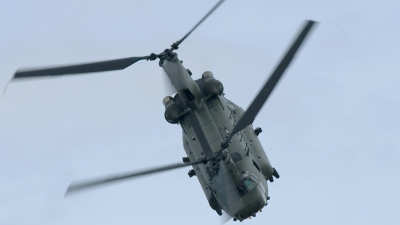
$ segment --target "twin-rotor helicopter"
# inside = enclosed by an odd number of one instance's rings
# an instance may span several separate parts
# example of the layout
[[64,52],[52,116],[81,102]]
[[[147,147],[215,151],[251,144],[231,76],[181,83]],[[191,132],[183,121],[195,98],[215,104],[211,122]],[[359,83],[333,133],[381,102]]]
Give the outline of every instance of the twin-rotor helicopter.
[[180,125],[182,129],[183,146],[187,156],[183,158],[183,162],[138,172],[115,175],[73,183],[67,188],[66,195],[89,188],[160,172],[188,166],[192,167],[188,173],[189,177],[196,176],[212,209],[216,211],[218,215],[223,215],[222,210],[236,221],[242,221],[248,218],[255,217],[268,203],[269,199],[267,181],[272,182],[279,177],[277,170],[272,166],[258,138],[261,128],[254,129],[252,124],[256,116],[288,66],[295,54],[315,23],[308,20],[305,25],[285,55],[246,111],[225,97],[223,85],[210,71],[205,71],[200,79],[193,79],[191,71],[184,67],[175,52],[181,43],[225,0],[220,0],[184,37],[171,45],[171,47],[158,54],[153,53],[146,56],[125,58],[114,60],[35,70],[18,70],[14,75],[13,79],[21,79],[31,77],[53,76],[122,70],[141,60],[154,60],[159,59],[159,65],[166,73],[177,93],[173,97],[168,96],[163,99],[165,110],[164,116],[167,122]]

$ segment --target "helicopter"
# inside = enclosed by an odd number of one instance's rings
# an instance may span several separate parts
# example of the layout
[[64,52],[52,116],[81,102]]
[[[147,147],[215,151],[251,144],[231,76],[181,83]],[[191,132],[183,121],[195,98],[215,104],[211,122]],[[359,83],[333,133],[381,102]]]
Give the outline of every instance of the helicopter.
[[193,79],[191,71],[184,67],[176,52],[183,41],[208,17],[225,1],[220,0],[184,37],[171,45],[171,47],[158,54],[152,53],[146,56],[134,57],[68,66],[34,70],[18,70],[14,75],[13,79],[21,79],[30,77],[53,76],[121,70],[126,68],[141,60],[153,61],[159,59],[159,65],[165,72],[177,93],[174,97],[168,96],[162,100],[165,108],[164,117],[168,123],[181,125],[182,131],[182,138],[183,146],[187,156],[182,158],[183,162],[132,173],[121,174],[72,183],[66,191],[66,195],[97,186],[183,167],[192,166],[188,173],[189,177],[197,177],[211,208],[216,211],[218,215],[223,215],[222,210],[236,221],[241,221],[253,217],[267,205],[269,198],[267,181],[272,182],[280,176],[276,169],[272,166],[257,136],[262,132],[261,128],[253,128],[252,123],[266,101],[315,23],[314,21],[308,21],[272,74],[255,98],[246,111],[225,97],[223,84],[215,78],[213,72],[205,71],[199,79]]

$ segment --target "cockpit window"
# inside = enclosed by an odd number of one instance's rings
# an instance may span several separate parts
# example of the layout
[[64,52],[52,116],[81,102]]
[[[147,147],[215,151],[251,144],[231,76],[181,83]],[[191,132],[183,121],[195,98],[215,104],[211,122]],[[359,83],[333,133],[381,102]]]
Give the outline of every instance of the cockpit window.
[[249,179],[246,179],[243,183],[244,189],[245,187],[246,192],[248,192],[253,189],[256,185],[254,182]]

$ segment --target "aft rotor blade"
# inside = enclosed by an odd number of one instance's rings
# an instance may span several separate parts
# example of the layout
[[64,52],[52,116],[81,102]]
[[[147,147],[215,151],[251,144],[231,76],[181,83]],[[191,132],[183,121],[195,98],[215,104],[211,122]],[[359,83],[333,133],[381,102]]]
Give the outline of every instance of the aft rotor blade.
[[202,22],[218,8],[225,0],[220,0],[203,18],[188,32],[185,36],[178,41],[174,43],[171,47],[174,49],[178,49],[179,45],[197,28]]
[[49,68],[32,70],[18,70],[14,75],[13,79],[20,78],[36,77],[47,76],[56,76],[70,74],[88,73],[97,72],[110,71],[117,70],[121,70],[126,68],[140,60],[147,59],[150,57],[148,56],[141,57],[132,57],[106,61],[90,63],[74,65],[58,67]]
[[252,124],[256,116],[282,76],[284,72],[292,60],[295,54],[311,29],[315,22],[313,21],[308,21],[305,25],[303,29],[284,57],[276,68],[262,89],[258,94],[251,104],[247,110],[235,126],[230,134],[230,137],[233,137],[234,134],[239,131],[251,124]]
[[65,195],[68,195],[74,192],[93,187],[109,184],[119,181],[135,178],[142,176],[156,173],[171,170],[188,166],[198,164],[203,162],[201,161],[197,161],[199,162],[184,164],[186,163],[178,163],[170,165],[142,171],[122,174],[118,174],[100,178],[84,181],[71,183],[66,192]]
[[233,217],[229,215],[229,214],[224,211],[220,218],[220,224],[222,225],[230,221]]

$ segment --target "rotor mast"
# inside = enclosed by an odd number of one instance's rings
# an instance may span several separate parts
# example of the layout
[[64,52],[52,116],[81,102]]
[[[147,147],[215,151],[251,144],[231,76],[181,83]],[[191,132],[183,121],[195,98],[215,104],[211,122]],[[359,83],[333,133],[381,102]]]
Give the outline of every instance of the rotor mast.
[[168,76],[172,84],[181,97],[186,106],[193,110],[196,110],[200,108],[202,96],[201,91],[199,87],[192,78],[188,72],[183,66],[181,62],[178,58],[176,53],[172,52],[165,57],[160,59],[160,65]]

